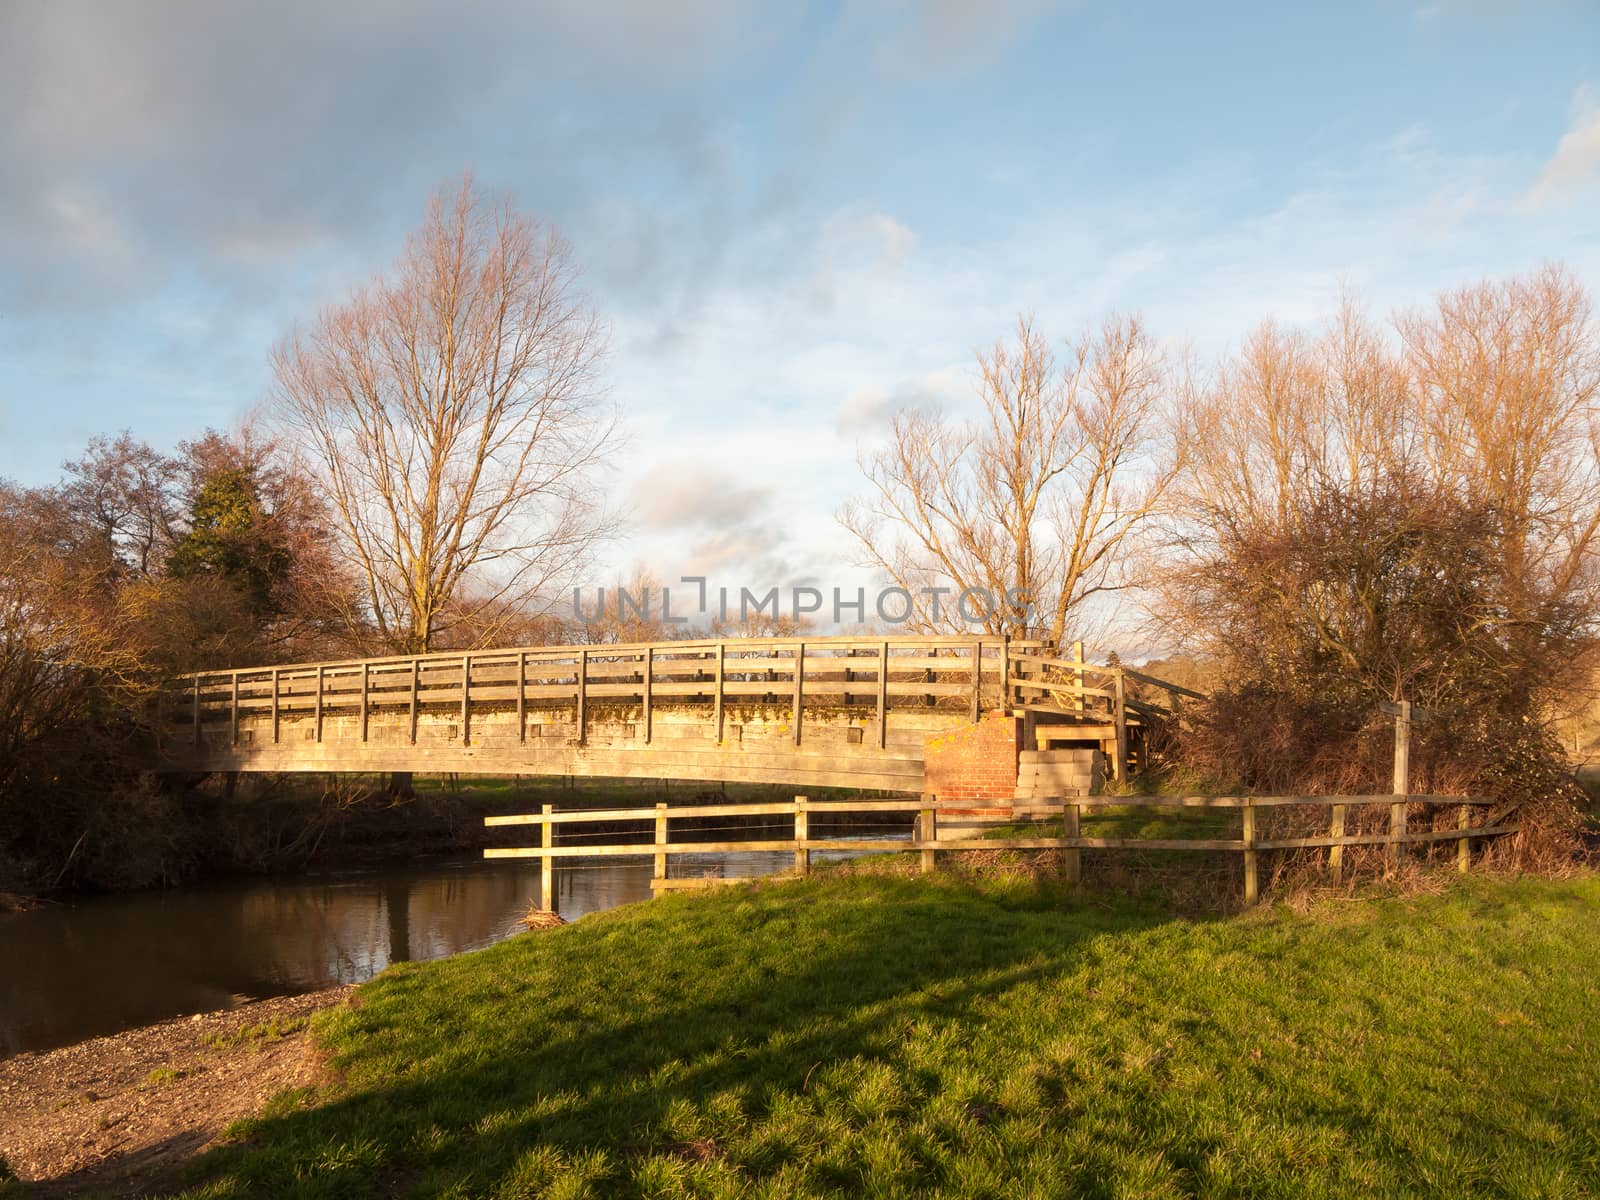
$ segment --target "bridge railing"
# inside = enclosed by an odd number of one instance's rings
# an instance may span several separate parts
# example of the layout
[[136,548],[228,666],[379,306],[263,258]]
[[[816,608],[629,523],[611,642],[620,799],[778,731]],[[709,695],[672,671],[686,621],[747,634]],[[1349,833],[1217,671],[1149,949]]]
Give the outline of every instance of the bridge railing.
[[449,715],[463,744],[471,745],[474,714],[515,711],[520,738],[526,739],[531,717],[552,710],[570,713],[581,745],[590,714],[603,706],[635,708],[643,741],[651,741],[654,712],[665,706],[702,706],[721,737],[726,711],[736,705],[758,705],[790,713],[795,743],[800,744],[806,712],[826,707],[871,711],[878,745],[884,745],[890,710],[939,709],[977,716],[987,708],[1009,706],[1008,664],[1013,654],[1043,650],[1043,645],[985,637],[902,636],[699,640],[454,652],[202,672],[183,677],[166,699],[168,733],[199,746],[218,740],[238,746],[243,731],[252,742],[278,742],[286,722],[311,723],[306,737],[319,743],[330,718],[355,719],[355,736],[366,742],[374,716],[407,724],[412,743],[425,716]]

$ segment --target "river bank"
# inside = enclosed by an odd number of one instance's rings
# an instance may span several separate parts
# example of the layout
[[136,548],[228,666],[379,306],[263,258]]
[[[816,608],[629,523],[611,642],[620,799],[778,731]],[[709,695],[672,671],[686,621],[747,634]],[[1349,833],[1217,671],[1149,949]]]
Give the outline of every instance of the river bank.
[[308,1032],[310,1015],[348,1001],[354,989],[348,986],[250,1003],[237,1008],[164,1022],[39,1053],[24,1053],[0,1060],[0,1157],[22,1181],[45,1181],[30,1195],[143,1195],[177,1165],[193,1157],[237,1119],[262,1113],[279,1094],[327,1084],[332,1079]]
[[964,1197],[1002,1193],[1182,1196],[1238,1193],[1577,1196],[1600,1192],[1600,992],[1591,969],[1600,953],[1600,876],[1552,880],[1443,876],[1409,895],[1329,899],[1223,917],[1170,911],[1015,873],[911,875],[906,863],[836,867],[803,880],[664,897],[434,963],[396,966],[315,1021],[315,1041],[341,1074],[255,1118],[181,1172],[182,1183],[217,1195],[636,1194],[683,1196],[906,1194]]

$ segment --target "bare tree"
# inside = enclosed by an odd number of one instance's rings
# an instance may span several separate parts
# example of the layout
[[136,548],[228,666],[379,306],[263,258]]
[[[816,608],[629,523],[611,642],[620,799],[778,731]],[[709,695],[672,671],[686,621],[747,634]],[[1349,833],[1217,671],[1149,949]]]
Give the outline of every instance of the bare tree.
[[[955,423],[940,415],[910,409],[894,416],[889,443],[859,460],[873,490],[841,511],[839,520],[858,540],[866,561],[912,595],[914,623],[924,629],[961,627],[973,615],[986,632],[1045,636],[1059,643],[1092,596],[1125,587],[1124,558],[1136,534],[1161,503],[1182,456],[1156,457],[1171,378],[1169,366],[1137,318],[1112,318],[1073,346],[1060,367],[1046,340],[1024,316],[1013,339],[977,356],[983,414],[975,423]],[[959,595],[970,590],[986,597],[982,612],[975,597],[963,614]]]
[[605,341],[599,321],[578,294],[568,247],[553,230],[478,192],[470,178],[436,195],[394,269],[280,344],[273,356],[278,412],[323,476],[334,506],[343,549],[360,579],[379,642],[395,650],[426,652],[455,625],[470,624],[478,640],[493,641],[501,627],[549,598],[551,586],[567,577],[606,529],[606,517],[594,498],[593,472],[612,440],[615,420],[596,383]]

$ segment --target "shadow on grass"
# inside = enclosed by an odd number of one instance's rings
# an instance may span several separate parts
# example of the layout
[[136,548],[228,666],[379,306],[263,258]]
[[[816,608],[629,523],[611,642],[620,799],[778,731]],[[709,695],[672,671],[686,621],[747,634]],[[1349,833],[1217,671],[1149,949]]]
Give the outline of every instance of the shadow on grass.
[[[336,1195],[495,1191],[540,1161],[567,1171],[588,1161],[628,1192],[626,1160],[660,1152],[697,1155],[695,1132],[722,1112],[732,1121],[754,1121],[822,1086],[837,1063],[868,1063],[908,1070],[906,1047],[956,1023],[980,1023],[986,997],[1066,972],[1094,955],[1096,938],[1153,927],[1174,918],[1159,912],[1102,911],[1073,902],[1049,885],[1019,885],[987,892],[914,880],[863,876],[836,880],[823,890],[804,883],[701,897],[673,897],[430,966],[397,968],[363,990],[361,1006],[324,1022],[322,1034],[349,1075],[349,1092],[320,1108],[282,1113],[252,1123],[241,1142],[198,1159],[188,1180],[202,1195]],[[756,1178],[779,1169],[802,1151],[778,1137],[747,1153],[741,1167]]]

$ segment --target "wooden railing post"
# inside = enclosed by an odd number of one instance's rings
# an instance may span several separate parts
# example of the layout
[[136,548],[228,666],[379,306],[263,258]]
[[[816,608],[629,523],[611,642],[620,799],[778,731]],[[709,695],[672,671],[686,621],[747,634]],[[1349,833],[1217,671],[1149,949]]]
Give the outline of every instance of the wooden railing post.
[[464,655],[462,659],[462,694],[460,716],[462,747],[470,746],[470,683],[471,655]]
[[935,867],[935,846],[937,839],[937,818],[935,805],[935,796],[926,793],[923,797],[923,806],[919,813],[919,840],[921,848],[921,871],[925,873],[932,872]]
[[659,802],[656,806],[654,841],[657,850],[654,857],[654,879],[667,879],[667,855],[664,848],[668,843],[668,828],[667,803]]
[[420,659],[412,657],[411,664],[409,706],[409,740],[412,745],[416,744],[418,732],[418,720],[420,677]]
[[[971,676],[972,692],[970,710],[970,719],[974,724],[981,719],[982,705],[982,654],[983,644],[981,639],[972,643],[972,663]],[[1003,677],[1009,673],[1009,661],[1002,660]]]
[[807,796],[795,796],[794,825],[794,834],[796,843],[794,865],[796,873],[803,877],[809,875],[810,851],[806,844],[809,837],[808,815],[806,810]]
[[239,739],[239,677],[238,672],[234,671],[231,676],[231,744],[237,747]]
[[586,648],[579,651],[577,663],[576,708],[577,741],[580,747],[586,744],[587,672],[588,652]]
[[1409,757],[1411,706],[1409,701],[1401,700],[1398,705],[1395,723],[1393,790],[1397,800],[1391,804],[1389,838],[1387,845],[1387,860],[1391,870],[1398,869],[1405,856],[1403,841],[1407,830],[1406,797],[1409,793]]
[[803,683],[805,671],[805,642],[796,642],[794,660],[793,703],[792,721],[793,733],[793,741],[796,746],[801,745],[802,733],[803,701]]
[[271,739],[273,744],[277,744],[279,740],[280,718],[280,673],[279,668],[274,667],[272,671],[271,684]]
[[720,746],[723,740],[724,726],[724,686],[725,664],[725,643],[718,641],[715,648],[715,684],[714,707],[714,727],[715,743]]
[[1253,799],[1246,798],[1243,817],[1244,900],[1247,905],[1256,904],[1258,897],[1258,890],[1255,811]]
[[[1462,835],[1457,841],[1457,870],[1462,873],[1468,872],[1470,868],[1470,838]],[[1457,826],[1459,831],[1464,831],[1470,828],[1471,818],[1471,806],[1463,804],[1457,807]]]
[[526,676],[527,654],[525,650],[519,650],[517,657],[518,664],[517,677],[517,719],[519,734],[519,743],[526,743]]
[[[1331,808],[1330,839],[1339,839],[1345,837],[1346,827],[1346,804],[1334,804]],[[1342,880],[1343,845],[1334,844],[1329,847],[1328,862],[1332,880],[1337,886]]]
[[877,729],[877,741],[880,749],[886,747],[887,692],[887,680],[889,656],[889,647],[887,642],[880,642],[878,649]]
[[642,684],[642,719],[644,727],[644,742],[650,745],[653,734],[653,696],[654,646],[646,648]]
[[370,664],[363,661],[361,669],[361,690],[360,699],[361,705],[360,728],[361,742],[368,742],[369,724],[369,700]]
[[1126,711],[1126,681],[1122,671],[1119,667],[1114,674],[1114,703],[1115,753],[1114,776],[1117,782],[1125,782],[1127,776],[1128,754],[1128,741]]
[[324,666],[319,664],[317,668],[314,729],[315,741],[320,744],[323,740],[324,714],[325,672]]
[[193,741],[196,748],[200,747],[202,740],[201,691],[200,677],[197,673],[194,677],[192,714],[193,728]]
[[[1063,872],[1066,881],[1075,884],[1081,883],[1081,851],[1077,846],[1064,849]],[[1063,838],[1075,839],[1080,836],[1080,805],[1070,802],[1063,806]]]
[[[557,900],[554,889],[553,868],[553,857],[547,852],[541,859],[541,894],[545,910],[551,912],[557,911]],[[555,824],[553,820],[554,808],[553,804],[547,803],[542,806],[542,811],[546,819],[543,826],[542,844],[546,851],[553,849]]]

